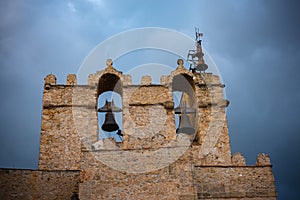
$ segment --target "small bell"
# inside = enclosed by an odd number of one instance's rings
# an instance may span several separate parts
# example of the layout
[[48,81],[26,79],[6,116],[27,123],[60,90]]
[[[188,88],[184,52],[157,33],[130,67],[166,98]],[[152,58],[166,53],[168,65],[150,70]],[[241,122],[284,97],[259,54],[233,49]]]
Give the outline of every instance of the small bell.
[[199,64],[197,64],[195,68],[199,71],[204,71],[208,69],[208,68],[207,64],[203,63]]

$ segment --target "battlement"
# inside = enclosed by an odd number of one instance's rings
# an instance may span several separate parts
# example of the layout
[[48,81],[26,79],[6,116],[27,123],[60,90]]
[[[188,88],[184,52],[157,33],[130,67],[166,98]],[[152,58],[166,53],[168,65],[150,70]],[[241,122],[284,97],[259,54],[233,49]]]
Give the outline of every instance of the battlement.
[[[57,79],[56,76],[53,74],[48,74],[44,79],[44,84],[45,86],[50,85],[50,86],[57,85],[57,81],[56,83]],[[77,85],[77,79],[75,74],[68,74],[67,77],[65,86],[66,85]]]
[[[187,75],[192,77],[196,85],[209,87],[216,86],[225,87],[225,85],[220,83],[220,77],[211,73],[192,73],[183,67],[179,67],[169,75],[162,75],[160,78],[160,85],[166,86],[170,86],[173,80],[174,76],[181,75]],[[113,74],[119,77],[123,84],[123,86],[127,86],[132,85],[132,78],[130,74],[122,74],[122,72],[118,71],[113,68],[106,68],[105,70],[99,71],[93,74],[90,74],[88,78],[88,85],[80,85],[83,86],[97,86],[100,77],[104,74]],[[66,80],[66,84],[57,84],[57,77],[53,74],[48,74],[44,79],[44,85],[48,87],[48,86],[52,86],[56,85],[63,86],[77,85],[77,79],[76,74],[68,74]],[[152,85],[152,77],[148,75],[142,76],[140,84],[134,84],[134,86]]]

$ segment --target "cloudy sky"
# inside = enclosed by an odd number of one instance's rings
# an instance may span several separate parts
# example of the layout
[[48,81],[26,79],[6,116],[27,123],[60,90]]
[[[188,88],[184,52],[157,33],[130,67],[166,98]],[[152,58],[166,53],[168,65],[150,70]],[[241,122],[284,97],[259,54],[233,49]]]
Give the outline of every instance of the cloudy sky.
[[296,199],[300,194],[300,177],[299,173],[300,159],[299,151],[300,131],[299,115],[300,111],[300,38],[300,2],[289,0],[247,0],[165,1],[158,0],[148,1],[130,0],[126,1],[108,0],[58,0],[54,1],[20,0],[5,0],[0,2],[0,90],[1,98],[0,111],[0,167],[21,168],[37,168],[43,87],[43,78],[50,73],[55,74],[59,83],[65,83],[66,74],[77,73],[82,62],[92,49],[101,42],[113,35],[133,28],[152,27],[159,27],[172,29],[194,37],[194,27],[199,27],[204,34],[203,45],[218,67],[226,88],[226,96],[231,102],[227,112],[231,143],[233,153],[240,152],[247,158],[247,164],[254,165],[257,154],[263,152],[268,153],[271,157],[279,199]]

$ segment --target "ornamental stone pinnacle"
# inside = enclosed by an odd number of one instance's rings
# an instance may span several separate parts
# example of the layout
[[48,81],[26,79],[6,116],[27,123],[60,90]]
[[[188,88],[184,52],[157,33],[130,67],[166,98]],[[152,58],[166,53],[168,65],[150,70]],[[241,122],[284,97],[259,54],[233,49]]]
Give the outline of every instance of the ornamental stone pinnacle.
[[113,67],[113,63],[112,59],[107,59],[106,62],[106,66],[109,67]]

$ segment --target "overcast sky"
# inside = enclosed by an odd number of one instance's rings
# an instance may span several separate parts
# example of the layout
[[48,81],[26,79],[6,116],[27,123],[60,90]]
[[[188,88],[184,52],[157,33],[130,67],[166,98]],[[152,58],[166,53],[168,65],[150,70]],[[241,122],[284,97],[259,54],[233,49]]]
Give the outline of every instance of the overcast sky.
[[[84,59],[96,45],[113,35],[133,28],[150,27],[159,27],[173,29],[194,37],[194,27],[199,27],[204,34],[203,45],[219,68],[225,87],[227,98],[231,102],[227,110],[232,152],[241,152],[247,159],[247,164],[251,165],[255,164],[257,154],[262,152],[270,154],[280,199],[296,199],[300,194],[300,177],[299,173],[300,159],[299,151],[300,133],[299,115],[300,111],[300,39],[300,2],[289,0],[244,0],[168,1],[154,0],[150,1],[78,0],[71,1],[3,0],[0,4],[0,90],[1,98],[0,111],[0,167],[27,168],[37,168],[39,149],[39,141],[43,88],[43,78],[50,73],[55,74],[59,83],[64,83],[68,73],[76,73]],[[176,67],[176,59],[173,66]]]

